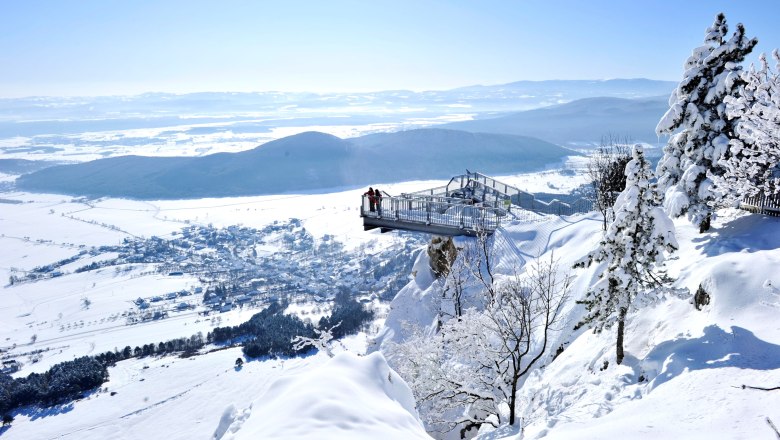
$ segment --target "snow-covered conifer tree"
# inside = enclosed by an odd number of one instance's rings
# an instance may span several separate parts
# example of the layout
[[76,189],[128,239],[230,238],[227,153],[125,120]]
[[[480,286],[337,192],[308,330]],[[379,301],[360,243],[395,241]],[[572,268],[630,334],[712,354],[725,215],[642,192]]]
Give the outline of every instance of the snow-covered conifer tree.
[[670,280],[663,272],[654,270],[665,260],[665,252],[674,252],[678,247],[674,232],[674,225],[661,207],[661,198],[654,183],[650,182],[653,174],[640,146],[635,145],[632,152],[632,159],[626,166],[626,188],[619,196],[614,206],[615,218],[609,226],[598,248],[577,263],[574,267],[585,267],[594,262],[603,262],[599,279],[581,302],[586,305],[588,314],[577,326],[590,325],[597,333],[617,322],[618,326],[617,343],[617,363],[621,364],[623,357],[623,346],[624,324],[628,312],[653,296],[644,290],[662,286]]
[[724,15],[719,13],[712,26],[707,29],[704,45],[695,49],[686,62],[683,79],[672,93],[669,100],[670,108],[657,125],[656,132],[660,135],[673,135],[664,150],[664,155],[657,167],[658,182],[661,190],[665,191],[665,209],[674,217],[687,213],[689,218],[703,232],[708,230],[712,212],[720,202],[721,196],[713,181],[713,176],[724,175],[725,169],[719,162],[728,157],[729,141],[734,138],[733,122],[728,119],[724,99],[729,96],[735,96],[741,82],[739,64],[757,43],[756,39],[746,39],[744,28],[740,23],[732,36],[727,40],[728,29]]
[[759,69],[751,68],[742,74],[744,85],[739,97],[726,97],[728,116],[736,119],[736,130],[737,138],[730,141],[730,157],[723,161],[726,171],[720,185],[729,187],[729,200],[735,202],[746,196],[754,196],[762,193],[769,196],[780,194],[780,72],[780,55],[776,49],[773,55],[779,65],[774,72],[770,69],[766,57],[762,54],[760,58],[761,65]]

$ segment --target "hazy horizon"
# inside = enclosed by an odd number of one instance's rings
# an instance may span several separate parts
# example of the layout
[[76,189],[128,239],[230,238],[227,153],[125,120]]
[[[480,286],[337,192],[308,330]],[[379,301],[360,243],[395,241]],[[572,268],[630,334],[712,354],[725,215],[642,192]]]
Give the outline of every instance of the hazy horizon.
[[325,96],[330,95],[353,94],[365,94],[395,92],[423,93],[428,92],[447,92],[470,87],[498,87],[518,83],[533,83],[556,82],[596,82],[619,81],[634,81],[643,80],[655,82],[677,82],[670,80],[665,80],[650,78],[638,77],[636,78],[604,78],[562,79],[556,78],[537,80],[520,80],[491,84],[484,83],[466,84],[446,88],[420,89],[379,89],[322,91],[306,90],[208,90],[172,92],[159,90],[149,90],[136,93],[94,94],[50,95],[30,95],[6,97],[0,97],[0,100],[47,98],[53,99],[104,98],[140,97],[146,95],[169,95],[180,96],[200,94],[276,94],[309,94]]

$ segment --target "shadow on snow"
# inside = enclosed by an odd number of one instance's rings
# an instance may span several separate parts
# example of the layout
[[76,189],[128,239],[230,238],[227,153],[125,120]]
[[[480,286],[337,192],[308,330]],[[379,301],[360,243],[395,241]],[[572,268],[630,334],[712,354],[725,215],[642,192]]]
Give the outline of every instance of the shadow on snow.
[[758,370],[771,370],[780,368],[780,346],[759,339],[752,332],[740,327],[732,326],[730,334],[714,324],[704,328],[704,335],[697,338],[682,338],[664,342],[655,347],[641,363],[648,372],[655,370],[659,374],[653,379],[652,386],[654,388],[676,377],[686,371],[728,367]]
[[43,418],[68,413],[74,409],[74,405],[73,401],[68,403],[43,408],[32,405],[21,408],[16,413],[29,417],[31,421],[34,421]]
[[697,249],[701,250],[708,256],[715,256],[731,252],[771,250],[780,248],[780,237],[772,228],[776,228],[776,223],[780,218],[757,214],[751,214],[732,220],[718,228],[714,228],[708,233],[692,239]]

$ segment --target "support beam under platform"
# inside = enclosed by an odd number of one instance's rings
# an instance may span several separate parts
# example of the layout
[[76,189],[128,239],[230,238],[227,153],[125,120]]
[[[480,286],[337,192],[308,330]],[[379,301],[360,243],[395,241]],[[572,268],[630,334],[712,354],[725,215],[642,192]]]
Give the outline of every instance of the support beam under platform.
[[[378,217],[364,216],[363,219],[364,230],[368,231],[374,229],[379,228],[382,233],[388,232],[394,230],[401,230],[427,233],[435,235],[448,236],[476,236],[478,232],[474,229],[423,223],[403,220],[398,220]],[[491,230],[483,230],[486,234],[490,235],[495,231]]]

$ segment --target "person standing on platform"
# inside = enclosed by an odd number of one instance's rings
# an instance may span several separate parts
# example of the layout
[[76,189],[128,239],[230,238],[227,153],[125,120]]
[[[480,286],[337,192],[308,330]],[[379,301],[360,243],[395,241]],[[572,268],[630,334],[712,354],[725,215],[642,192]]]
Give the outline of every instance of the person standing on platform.
[[380,216],[381,216],[381,209],[382,211],[381,203],[382,197],[381,193],[379,189],[375,189],[374,191],[376,204],[377,211]]
[[373,188],[369,187],[368,191],[363,196],[367,196],[369,201],[369,206],[370,212],[375,212],[375,205],[376,201]]

